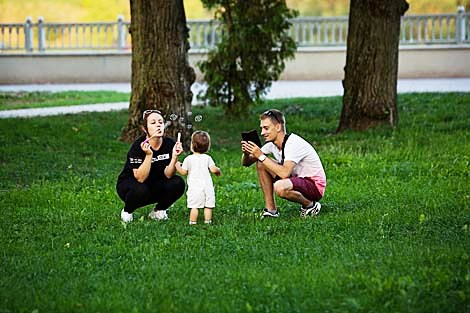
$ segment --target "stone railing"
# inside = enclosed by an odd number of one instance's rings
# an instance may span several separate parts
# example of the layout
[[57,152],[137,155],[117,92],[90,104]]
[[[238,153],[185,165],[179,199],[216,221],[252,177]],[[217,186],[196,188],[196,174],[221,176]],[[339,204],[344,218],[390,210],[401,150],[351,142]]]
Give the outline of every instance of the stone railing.
[[[79,53],[84,50],[129,51],[131,47],[131,39],[128,31],[130,23],[123,20],[123,16],[119,16],[116,22],[75,23],[50,23],[41,18],[35,23],[28,17],[25,23],[0,23],[0,52],[14,52],[75,51]],[[432,45],[447,44],[466,45],[470,44],[470,14],[465,12],[463,7],[459,6],[456,14],[405,15],[402,19],[400,45]],[[290,33],[299,47],[313,47],[346,46],[348,19],[347,15],[340,17],[302,17],[291,20],[292,26]],[[213,20],[188,20],[188,26],[190,30],[190,44],[192,50],[211,49],[217,42],[219,37],[218,22]]]

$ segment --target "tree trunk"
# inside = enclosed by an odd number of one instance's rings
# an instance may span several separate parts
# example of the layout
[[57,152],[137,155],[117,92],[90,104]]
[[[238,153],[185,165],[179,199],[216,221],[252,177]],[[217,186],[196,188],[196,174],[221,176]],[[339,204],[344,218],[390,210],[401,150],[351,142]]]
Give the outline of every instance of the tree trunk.
[[407,0],[393,0],[389,1],[377,0],[351,0],[350,5],[349,23],[347,43],[347,57],[345,71],[343,105],[340,122],[336,132],[340,132],[346,129],[363,130],[382,124],[388,124],[394,128],[398,123],[397,94],[398,52],[400,30],[400,19],[408,8]]
[[195,79],[195,72],[188,64],[189,36],[189,29],[187,28],[183,0],[130,0],[131,14],[131,23],[130,30],[132,41],[132,91],[129,110],[129,117],[128,122],[122,133],[122,139],[131,142],[142,133],[142,114],[145,109],[158,109],[163,113],[165,120],[171,122],[166,131],[167,135],[176,138],[177,132],[182,132],[182,137],[186,143],[190,140],[191,126],[191,109],[192,93],[190,88]]

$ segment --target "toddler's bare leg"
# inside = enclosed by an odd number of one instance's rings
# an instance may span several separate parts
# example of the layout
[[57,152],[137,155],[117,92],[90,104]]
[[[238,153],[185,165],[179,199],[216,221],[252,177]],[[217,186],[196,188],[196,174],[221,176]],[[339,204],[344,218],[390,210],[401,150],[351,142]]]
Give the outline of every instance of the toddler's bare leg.
[[204,208],[204,217],[205,223],[211,223],[212,219],[212,208]]
[[192,208],[190,212],[190,222],[188,223],[193,224],[197,224],[198,214],[198,208]]

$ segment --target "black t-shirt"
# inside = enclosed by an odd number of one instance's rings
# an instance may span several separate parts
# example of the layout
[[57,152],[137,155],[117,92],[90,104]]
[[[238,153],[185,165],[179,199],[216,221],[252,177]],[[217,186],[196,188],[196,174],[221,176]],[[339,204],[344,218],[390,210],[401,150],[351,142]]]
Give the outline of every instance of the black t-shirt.
[[[150,172],[146,182],[166,178],[164,170],[170,163],[172,155],[172,150],[175,144],[174,140],[168,137],[163,137],[163,141],[162,144],[158,150],[153,150],[152,162]],[[144,160],[146,155],[144,151],[141,149],[140,145],[146,138],[145,136],[141,136],[133,143],[127,155],[127,159],[123,169],[118,178],[118,182],[130,178],[134,178],[133,169],[140,167]]]

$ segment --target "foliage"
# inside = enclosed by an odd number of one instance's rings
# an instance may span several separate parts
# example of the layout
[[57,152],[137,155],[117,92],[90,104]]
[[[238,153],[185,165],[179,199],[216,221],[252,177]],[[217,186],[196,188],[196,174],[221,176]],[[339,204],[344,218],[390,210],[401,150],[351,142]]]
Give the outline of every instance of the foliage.
[[296,12],[288,9],[284,0],[256,0],[252,1],[236,0],[203,0],[204,5],[211,9],[216,9],[215,18],[220,21],[219,30],[220,41],[214,50],[209,51],[207,58],[199,64],[209,88],[202,93],[202,99],[213,105],[223,105],[226,113],[238,116],[246,114],[252,104],[258,102],[272,82],[277,79],[284,69],[284,60],[293,58],[296,47],[295,43],[288,33],[291,24],[288,19],[296,16]]
[[[47,22],[85,22],[108,21],[115,21],[118,15],[124,15],[126,21],[130,21],[130,11],[129,0],[102,0],[98,1],[84,0],[71,0],[67,1],[59,0],[43,0],[39,1],[31,0],[0,0],[0,21],[5,23],[12,22],[17,22],[21,23],[25,21],[27,16],[31,16],[35,22],[39,16],[43,16]],[[300,0],[286,0],[287,4],[290,8],[298,10],[301,16],[329,16],[348,15],[349,9],[349,0],[326,0],[322,1]],[[456,13],[457,8],[457,4],[466,5],[468,11],[470,11],[470,0],[443,0],[439,1],[431,0],[409,0],[410,5],[410,9],[406,14]],[[213,16],[212,11],[204,9],[201,0],[184,0],[184,3],[188,19],[203,18],[209,18]]]
[[[223,116],[221,108],[195,107],[193,113],[201,119],[194,127],[209,131],[213,140],[211,154],[224,173],[214,179],[217,198],[213,225],[189,226],[185,199],[180,199],[169,211],[170,221],[160,223],[147,219],[150,207],[138,209],[134,222],[126,226],[118,220],[122,204],[113,187],[129,146],[117,140],[128,115],[126,111],[21,119],[0,119],[0,208],[3,216],[0,222],[0,307],[2,312],[463,312],[469,312],[470,276],[468,269],[470,212],[468,187],[470,183],[470,128],[469,93],[398,95],[401,125],[397,130],[382,129],[361,133],[348,132],[333,136],[341,107],[341,97],[268,101],[243,120]],[[263,204],[254,168],[240,167],[239,131],[258,126],[258,114],[270,107],[286,111],[288,128],[314,144],[326,168],[328,183],[321,214],[315,219],[299,219],[297,205],[278,199],[282,217],[276,220],[258,220],[258,214]]]

